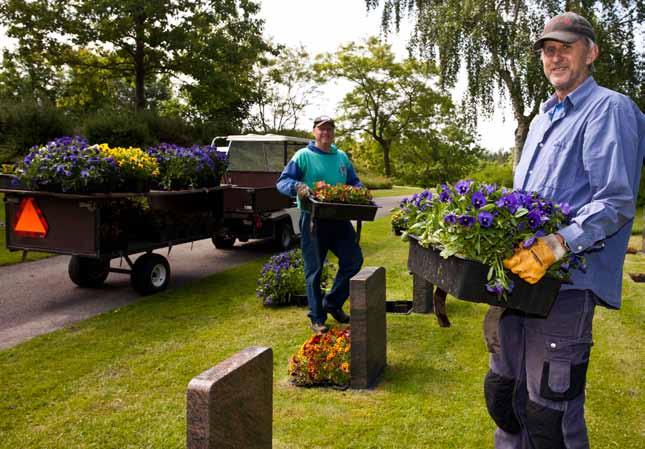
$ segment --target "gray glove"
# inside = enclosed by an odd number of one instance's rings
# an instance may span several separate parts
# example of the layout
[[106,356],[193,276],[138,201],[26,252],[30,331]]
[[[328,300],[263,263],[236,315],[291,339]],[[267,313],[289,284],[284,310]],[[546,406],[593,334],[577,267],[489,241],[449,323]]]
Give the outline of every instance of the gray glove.
[[304,183],[301,182],[296,185],[296,190],[298,198],[301,200],[307,199],[312,193],[311,189]]

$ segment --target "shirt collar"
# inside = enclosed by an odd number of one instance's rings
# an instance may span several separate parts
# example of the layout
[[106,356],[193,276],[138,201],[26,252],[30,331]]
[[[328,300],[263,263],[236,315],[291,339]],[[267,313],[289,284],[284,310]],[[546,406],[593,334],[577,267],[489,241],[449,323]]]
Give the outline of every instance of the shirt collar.
[[[591,93],[597,84],[593,78],[590,75],[585,81],[572,92],[566,96],[563,102],[569,101],[572,107],[582,103]],[[546,112],[556,105],[559,101],[557,95],[554,93],[547,101],[542,104],[541,108],[543,113]]]

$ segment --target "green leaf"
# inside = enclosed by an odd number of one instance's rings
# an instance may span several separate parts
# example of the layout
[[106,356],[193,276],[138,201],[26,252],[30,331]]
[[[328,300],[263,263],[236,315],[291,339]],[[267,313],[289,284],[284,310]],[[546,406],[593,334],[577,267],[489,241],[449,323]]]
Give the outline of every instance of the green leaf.
[[514,215],[514,217],[519,218],[525,215],[529,212],[526,208],[521,207],[517,209]]

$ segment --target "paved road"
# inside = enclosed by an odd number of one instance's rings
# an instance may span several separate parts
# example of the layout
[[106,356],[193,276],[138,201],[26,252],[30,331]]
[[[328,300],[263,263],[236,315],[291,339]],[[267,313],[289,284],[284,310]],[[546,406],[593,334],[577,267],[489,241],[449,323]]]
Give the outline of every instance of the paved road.
[[[0,349],[8,348],[41,334],[47,333],[73,323],[134,302],[140,298],[129,286],[129,275],[110,273],[106,285],[100,289],[81,289],[70,281],[67,272],[69,256],[58,256],[47,259],[4,267],[0,267]],[[172,274],[170,289],[258,258],[265,257],[273,252],[267,241],[252,241],[245,244],[238,243],[233,251],[216,250],[209,239],[174,247],[168,257]],[[390,209],[398,204],[400,197],[377,198],[377,203],[382,206],[377,216],[387,215]],[[114,260],[112,266],[118,266],[118,260]],[[160,254],[166,255],[166,251],[158,250]]]

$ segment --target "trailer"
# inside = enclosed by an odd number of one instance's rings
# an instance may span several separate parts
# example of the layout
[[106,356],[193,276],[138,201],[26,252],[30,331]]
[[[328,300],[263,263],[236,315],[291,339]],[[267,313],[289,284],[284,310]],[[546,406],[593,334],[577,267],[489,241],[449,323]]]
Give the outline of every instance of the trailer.
[[[170,268],[167,258],[152,251],[162,248],[170,249],[175,245],[210,238],[217,234],[223,215],[222,188],[214,187],[180,191],[153,191],[141,193],[70,194],[12,189],[0,189],[5,195],[6,222],[5,227],[7,249],[14,251],[38,251],[72,256],[68,268],[69,278],[80,287],[95,288],[102,285],[110,272],[130,274],[132,288],[142,296],[165,290],[170,279]],[[123,257],[129,269],[110,267],[110,260]],[[135,254],[141,254],[134,262],[131,257]]]
[[227,141],[228,167],[223,180],[223,221],[218,233],[212,240],[218,249],[229,249],[233,247],[236,240],[243,242],[253,239],[273,239],[277,247],[283,250],[289,249],[300,235],[299,222],[299,213],[294,200],[279,193],[276,187],[276,183],[280,174],[295,152],[309,143],[309,139],[271,134],[249,134],[245,135],[235,135],[213,139],[213,146],[220,138]]

